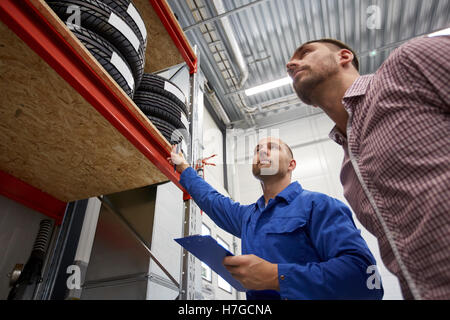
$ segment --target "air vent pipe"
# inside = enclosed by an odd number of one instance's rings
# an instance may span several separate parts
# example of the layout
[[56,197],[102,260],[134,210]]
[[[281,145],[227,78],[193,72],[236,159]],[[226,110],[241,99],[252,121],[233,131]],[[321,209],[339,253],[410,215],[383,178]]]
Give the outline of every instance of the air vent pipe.
[[[220,19],[222,24],[225,34],[228,40],[229,45],[230,45],[240,72],[241,73],[241,77],[240,81],[238,85],[238,90],[242,89],[248,78],[249,73],[248,68],[235,36],[228,17],[224,17]],[[212,0],[217,12],[219,15],[225,13],[226,11],[222,0]]]

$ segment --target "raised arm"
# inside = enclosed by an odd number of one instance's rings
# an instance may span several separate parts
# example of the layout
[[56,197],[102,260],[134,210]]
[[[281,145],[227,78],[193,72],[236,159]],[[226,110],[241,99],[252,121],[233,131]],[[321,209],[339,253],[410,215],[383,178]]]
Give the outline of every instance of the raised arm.
[[245,209],[249,206],[243,206],[218,192],[196,173],[196,172],[186,161],[181,153],[177,154],[173,152],[168,160],[172,165],[176,165],[176,169],[181,175],[180,182],[196,203],[220,228],[240,238],[241,234],[242,220]]

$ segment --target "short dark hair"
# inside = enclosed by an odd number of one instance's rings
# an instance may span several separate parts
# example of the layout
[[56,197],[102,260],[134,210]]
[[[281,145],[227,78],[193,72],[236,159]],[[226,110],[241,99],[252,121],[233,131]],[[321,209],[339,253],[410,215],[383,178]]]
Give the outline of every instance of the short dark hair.
[[344,43],[338,40],[329,38],[325,38],[321,39],[309,41],[303,44],[302,45],[301,47],[308,44],[315,43],[329,43],[334,45],[342,49],[345,49],[351,51],[354,57],[352,63],[358,72],[359,70],[359,62],[357,56],[357,55],[353,49]]

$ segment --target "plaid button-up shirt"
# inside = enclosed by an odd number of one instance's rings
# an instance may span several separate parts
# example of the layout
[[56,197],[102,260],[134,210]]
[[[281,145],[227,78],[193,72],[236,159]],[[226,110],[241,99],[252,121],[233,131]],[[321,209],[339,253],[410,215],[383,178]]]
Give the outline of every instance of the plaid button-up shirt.
[[387,268],[398,277],[405,299],[450,299],[450,99],[450,37],[417,38],[396,49],[375,74],[359,77],[347,91],[343,99],[343,104],[349,115],[346,138],[334,127],[329,137],[343,146],[344,154],[341,176],[345,196],[359,220],[378,240],[382,259]]

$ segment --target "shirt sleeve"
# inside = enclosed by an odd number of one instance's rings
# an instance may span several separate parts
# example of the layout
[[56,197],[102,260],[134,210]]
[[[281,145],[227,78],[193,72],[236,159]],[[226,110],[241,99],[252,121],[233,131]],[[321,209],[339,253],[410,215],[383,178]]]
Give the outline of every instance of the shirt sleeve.
[[407,76],[403,79],[409,82],[410,85],[414,87],[414,93],[420,101],[427,105],[433,106],[446,112],[450,112],[450,90],[447,88],[450,81],[450,59],[448,59],[448,53],[450,50],[450,36],[438,36],[436,37],[421,37],[410,41],[400,47],[392,56],[390,65],[393,72],[398,72]]
[[382,299],[384,291],[376,269],[376,262],[365,242],[354,224],[349,208],[340,201],[330,198],[323,201],[316,202],[311,215],[308,231],[312,244],[323,262],[314,262],[303,265],[288,263],[278,264],[278,274],[281,299]]
[[196,203],[219,227],[237,237],[241,238],[242,219],[246,206],[244,206],[219,193],[204,180],[197,173],[191,166],[182,172],[180,180],[180,183],[191,196]]

